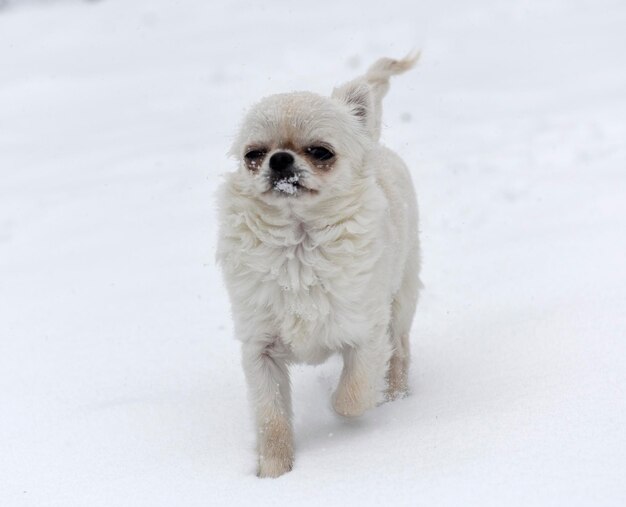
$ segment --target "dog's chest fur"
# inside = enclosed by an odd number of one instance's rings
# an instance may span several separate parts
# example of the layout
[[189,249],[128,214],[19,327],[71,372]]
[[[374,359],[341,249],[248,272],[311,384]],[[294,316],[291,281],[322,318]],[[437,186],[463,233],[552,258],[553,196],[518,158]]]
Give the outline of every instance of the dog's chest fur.
[[227,222],[217,255],[223,264],[231,294],[237,295],[233,305],[242,339],[253,339],[254,332],[276,333],[298,361],[319,362],[346,344],[354,344],[368,335],[373,318],[386,308],[380,298],[388,289],[380,271],[385,249],[384,212],[366,206],[332,225],[319,226],[319,221],[307,222],[285,212],[254,206],[241,200],[233,202],[223,218]]

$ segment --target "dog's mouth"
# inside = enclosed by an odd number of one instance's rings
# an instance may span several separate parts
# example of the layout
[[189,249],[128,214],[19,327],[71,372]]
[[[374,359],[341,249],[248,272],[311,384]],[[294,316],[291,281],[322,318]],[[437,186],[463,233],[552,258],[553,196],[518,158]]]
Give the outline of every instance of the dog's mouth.
[[284,194],[291,195],[295,195],[301,190],[302,186],[300,183],[300,179],[298,175],[293,175],[287,178],[273,179],[272,184],[273,190]]
[[298,174],[295,174],[290,176],[282,178],[275,178],[270,181],[271,186],[268,192],[272,192],[280,195],[289,196],[296,196],[302,193],[307,192],[314,193],[315,191],[304,185],[301,178]]

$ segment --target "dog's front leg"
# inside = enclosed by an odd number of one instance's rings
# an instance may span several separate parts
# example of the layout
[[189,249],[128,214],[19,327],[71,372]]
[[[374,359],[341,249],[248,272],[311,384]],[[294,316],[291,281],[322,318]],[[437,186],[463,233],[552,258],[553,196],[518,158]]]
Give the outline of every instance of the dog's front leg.
[[257,476],[262,477],[277,477],[291,470],[293,465],[293,438],[291,420],[291,401],[287,354],[280,340],[275,337],[268,337],[258,341],[253,341],[243,344],[243,364],[255,415],[257,431],[258,465]]
[[386,331],[386,326],[382,326],[373,335],[371,339],[362,344],[352,347],[346,347],[343,351],[344,364],[339,384],[333,396],[333,407],[338,414],[348,417],[354,417],[362,415],[365,411],[375,406],[377,402],[383,386],[385,374],[391,353],[391,347]]

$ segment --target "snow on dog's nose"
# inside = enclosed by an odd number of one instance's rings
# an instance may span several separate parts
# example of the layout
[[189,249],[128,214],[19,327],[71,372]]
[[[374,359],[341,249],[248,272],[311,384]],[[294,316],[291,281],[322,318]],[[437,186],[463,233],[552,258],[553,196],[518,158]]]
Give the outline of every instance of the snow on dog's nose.
[[293,155],[284,151],[280,151],[273,154],[269,160],[269,164],[271,171],[271,179],[273,187],[277,190],[285,193],[294,194],[298,186],[299,176],[296,171],[294,164],[295,160]]

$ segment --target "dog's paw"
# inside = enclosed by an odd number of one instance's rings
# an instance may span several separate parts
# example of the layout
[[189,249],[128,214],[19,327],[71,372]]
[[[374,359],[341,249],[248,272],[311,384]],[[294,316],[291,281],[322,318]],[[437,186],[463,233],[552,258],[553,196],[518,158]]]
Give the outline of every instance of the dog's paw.
[[337,389],[333,396],[332,401],[333,407],[336,413],[344,417],[359,417],[367,410],[376,406],[374,393],[368,392],[370,390],[356,389],[354,385],[346,385],[342,384]]
[[385,392],[384,397],[384,402],[391,402],[396,400],[401,399],[407,398],[410,394],[410,390],[409,390],[408,386],[403,386],[399,387],[395,386],[389,386]]
[[336,413],[341,416],[346,417],[358,417],[362,415],[367,409],[361,405],[350,400],[338,399],[333,400],[333,407]]
[[271,456],[261,455],[259,458],[259,464],[257,472],[257,476],[260,478],[276,478],[292,470],[293,466],[293,455],[287,455]]
[[269,477],[273,478],[278,477],[292,470],[294,458],[292,433],[288,421],[281,418],[277,418],[269,420],[262,430],[260,437],[259,456],[257,476],[261,478]]
[[385,393],[385,401],[393,401],[398,399],[405,398],[410,395],[408,383],[408,362],[397,357],[391,357],[386,379],[387,383],[387,387]]

